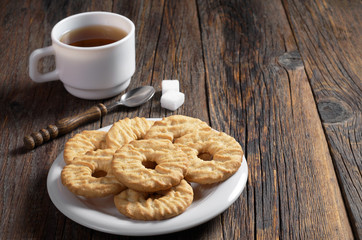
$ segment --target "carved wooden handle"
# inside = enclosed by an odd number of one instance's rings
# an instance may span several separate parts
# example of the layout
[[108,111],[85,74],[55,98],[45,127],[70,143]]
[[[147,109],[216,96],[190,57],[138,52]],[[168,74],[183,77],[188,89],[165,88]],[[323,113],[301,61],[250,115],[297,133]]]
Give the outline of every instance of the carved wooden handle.
[[100,119],[103,116],[107,114],[107,110],[106,106],[101,103],[92,107],[86,111],[78,115],[62,119],[56,122],[55,125],[49,125],[46,129],[42,129],[38,132],[34,132],[24,137],[24,144],[27,149],[33,149],[38,146],[42,145],[43,143],[69,132],[73,130],[79,126],[84,124],[90,122]]

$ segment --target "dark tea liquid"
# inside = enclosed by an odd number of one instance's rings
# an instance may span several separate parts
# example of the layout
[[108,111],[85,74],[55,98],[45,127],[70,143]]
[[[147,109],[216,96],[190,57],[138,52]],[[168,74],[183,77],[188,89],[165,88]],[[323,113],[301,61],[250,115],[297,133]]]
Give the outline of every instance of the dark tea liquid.
[[60,41],[64,43],[72,46],[83,47],[94,47],[101,46],[113,43],[120,40],[128,34],[124,30],[114,27],[110,26],[98,25],[89,26],[80,28],[70,31],[66,33],[61,37]]

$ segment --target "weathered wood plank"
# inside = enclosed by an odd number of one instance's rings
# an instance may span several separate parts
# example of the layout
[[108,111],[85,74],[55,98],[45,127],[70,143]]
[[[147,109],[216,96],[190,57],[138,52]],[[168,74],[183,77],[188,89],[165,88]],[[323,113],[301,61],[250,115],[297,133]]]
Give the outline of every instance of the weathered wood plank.
[[[58,119],[80,113],[98,102],[77,99],[66,92],[60,82],[38,84],[31,82],[27,74],[27,59],[32,50],[51,44],[50,32],[54,24],[66,16],[85,11],[102,10],[117,12],[130,18],[136,24],[137,62],[137,70],[132,80],[130,88],[142,85],[154,85],[160,92],[162,79],[180,79],[181,89],[186,95],[186,103],[177,113],[198,117],[208,122],[208,114],[206,107],[201,41],[197,21],[197,11],[195,1],[190,1],[185,4],[169,1],[166,7],[164,2],[139,1],[135,2],[123,1],[105,2],[101,5],[97,2],[92,1],[84,2],[68,1],[70,2],[38,2],[39,6],[32,6],[38,11],[25,10],[24,20],[29,26],[23,25],[30,30],[25,32],[29,48],[23,53],[23,49],[16,48],[16,41],[5,53],[9,56],[15,56],[13,60],[7,59],[12,64],[19,64],[19,58],[24,57],[20,71],[22,77],[2,82],[4,86],[4,96],[0,99],[10,102],[3,116],[7,120],[3,123],[4,129],[11,128],[1,133],[5,140],[1,149],[8,149],[4,146],[10,142],[10,150],[3,153],[8,157],[1,163],[3,176],[10,170],[11,176],[22,175],[20,179],[12,178],[4,179],[5,188],[0,191],[5,196],[1,205],[4,218],[10,220],[1,225],[8,231],[0,236],[11,236],[17,238],[47,238],[56,236],[60,238],[93,238],[104,239],[105,235],[112,239],[118,236],[102,234],[73,222],[57,210],[51,202],[46,192],[46,175],[53,161],[62,150],[67,139],[85,129],[95,129],[108,125],[121,118],[138,116],[155,117],[174,114],[161,108],[159,101],[159,92],[152,101],[139,108],[132,109],[122,108],[117,112],[105,117],[101,121],[83,126],[73,132],[44,145],[26,154],[27,161],[14,163],[18,154],[24,154],[20,148],[10,153],[14,141],[15,133],[21,137],[16,141],[21,147],[23,132],[34,131]],[[219,220],[199,226],[200,233],[206,231],[221,235]],[[191,238],[194,234],[192,229],[181,234],[172,234],[164,237],[178,239]],[[45,71],[52,68],[53,60],[45,58],[43,67]],[[11,11],[19,7],[8,3],[4,16],[9,15]],[[176,28],[179,22],[183,18],[184,27]],[[16,25],[16,19],[8,23],[10,28]],[[108,103],[118,100],[119,96],[103,102]],[[21,118],[29,120],[20,123],[15,120]],[[25,194],[20,193],[22,188],[30,190]],[[17,84],[24,89],[23,93],[16,88]],[[193,104],[195,95],[199,105]],[[14,54],[10,51],[18,51],[23,54]],[[58,14],[53,14],[56,9],[61,9]],[[195,88],[188,87],[189,82],[193,84]],[[33,219],[37,221],[37,225],[32,224]],[[22,132],[17,134],[16,127]],[[14,194],[11,190],[16,186]],[[20,227],[25,231],[17,231]],[[34,192],[40,193],[33,197]],[[6,73],[7,78],[12,74]],[[14,116],[10,115],[16,110]],[[3,60],[1,64],[7,64]],[[11,95],[15,92],[16,96]]]
[[[360,45],[360,22],[356,0],[349,8],[346,1],[326,3],[321,1],[302,4],[286,0],[260,1],[136,1],[117,0],[97,1],[26,1],[21,2],[0,1],[0,35],[14,38],[3,38],[0,47],[0,100],[2,107],[0,113],[0,238],[9,239],[60,239],[132,239],[104,233],[81,226],[67,218],[55,208],[48,196],[46,188],[46,177],[52,162],[62,150],[67,139],[85,129],[96,129],[128,116],[160,117],[177,113],[196,117],[210,122],[213,127],[233,135],[243,145],[249,164],[249,176],[247,187],[240,198],[227,211],[208,222],[189,230],[147,239],[270,239],[276,238],[293,239],[350,239],[351,234],[328,151],[333,154],[335,165],[341,172],[339,176],[349,175],[342,193],[348,195],[360,194],[359,175],[361,171],[360,158],[360,133],[361,117],[349,118],[362,108],[357,102],[360,85],[360,49],[353,51],[352,46]],[[38,129],[61,118],[80,113],[98,102],[76,99],[67,93],[60,82],[38,84],[31,82],[27,72],[27,58],[34,49],[50,45],[50,32],[55,23],[69,15],[92,10],[113,11],[129,17],[136,25],[137,70],[129,88],[151,84],[161,91],[161,79],[179,79],[186,98],[185,105],[174,113],[160,108],[159,92],[152,101],[136,109],[122,108],[98,122],[86,125],[69,134],[26,153],[22,147],[22,138],[24,134]],[[353,224],[360,223],[355,212],[360,210],[360,202],[347,205]],[[325,133],[329,136],[327,145],[309,83],[311,83],[323,123]],[[330,99],[323,101],[335,83],[337,81],[341,89]],[[310,45],[323,47],[317,53],[330,61],[310,55],[315,49],[308,49]],[[44,70],[50,70],[53,59],[44,59]],[[304,32],[313,36],[317,32],[323,37],[299,38]],[[334,37],[338,40],[338,44],[330,43],[323,45],[324,40]],[[353,13],[345,22],[341,20],[346,13]],[[318,27],[318,22],[328,27],[326,31]],[[108,103],[118,100],[119,96],[103,102]],[[297,50],[301,50],[304,64]],[[346,141],[350,143],[349,149],[345,147]],[[332,51],[331,56],[323,53]],[[299,19],[307,22],[299,24]],[[358,23],[351,22],[354,17]]]
[[360,1],[294,1],[284,0],[284,5],[303,60],[310,83],[318,105],[319,112],[332,156],[353,230],[356,238],[362,238],[362,135],[362,83],[361,79],[362,73],[362,19],[361,15],[362,5]]
[[[135,36],[136,34],[136,70],[131,80],[131,82],[127,90],[145,85],[150,85],[154,86],[153,77],[153,69],[157,42],[159,37],[164,6],[164,1],[114,1],[112,11],[118,13],[127,17],[134,22],[136,29]],[[140,107],[134,108],[121,107],[115,112],[103,118],[102,125],[106,126],[126,117],[152,117],[151,114],[155,107],[159,107],[154,102],[159,96],[159,94],[155,94],[154,98]],[[119,100],[122,94],[106,101],[108,103]]]
[[[145,107],[136,110],[123,108],[117,113],[105,118],[105,122],[110,124],[117,120],[129,116],[160,117],[175,114],[183,114],[199,118],[208,121],[208,115],[205,94],[204,68],[202,59],[202,55],[200,35],[198,27],[197,11],[195,2],[191,1],[177,2],[169,1],[165,2],[161,1],[132,2],[124,1],[116,1],[112,10],[116,12],[125,11],[129,13],[129,18],[134,21],[136,28],[136,57],[137,69],[131,81],[130,88],[142,85],[151,85],[155,87],[157,92],[154,97],[153,101],[145,104]],[[185,94],[185,104],[175,112],[172,112],[161,108],[160,102],[161,92],[161,81],[165,79],[178,79],[180,82],[180,91]],[[193,104],[196,95],[198,105]]]
[[153,85],[161,92],[161,81],[165,79],[178,79],[180,83],[180,91],[185,94],[185,103],[181,108],[174,112],[165,109],[161,109],[159,102],[156,102],[157,106],[153,109],[153,116],[165,116],[173,114],[182,114],[199,118],[208,122],[208,115],[205,88],[205,80],[204,65],[202,57],[202,47],[198,22],[197,9],[195,1],[166,1],[161,24],[161,30],[158,36],[152,75]]
[[237,230],[228,228],[236,219],[229,215],[225,220],[224,234],[227,238],[268,239],[282,238],[323,239],[352,239],[351,231],[346,214],[324,134],[305,70],[297,51],[297,47],[281,2],[277,1],[238,1],[226,2],[212,1],[204,2],[198,1],[200,19],[210,108],[210,118],[212,126],[236,136],[244,147],[250,169],[247,189],[241,197],[247,199],[237,208],[239,216],[243,216]]
[[[0,60],[1,75],[0,98],[2,107],[0,113],[1,130],[0,135],[0,164],[1,186],[0,190],[1,198],[0,207],[1,223],[0,238],[7,239],[14,239],[31,238],[35,239],[61,237],[65,224],[70,221],[54,207],[48,196],[46,188],[46,180],[48,171],[53,161],[63,149],[65,141],[77,132],[87,129],[99,128],[100,123],[94,123],[81,127],[72,133],[52,141],[32,151],[24,151],[23,146],[23,136],[46,126],[61,118],[77,114],[94,105],[95,102],[78,99],[68,94],[60,82],[55,82],[39,84],[32,82],[28,75],[28,57],[33,50],[51,45],[50,33],[53,26],[66,16],[87,10],[90,2],[77,3],[76,6],[64,5],[63,1],[24,1],[19,7],[19,2],[7,1],[2,1],[0,11],[0,34],[6,43],[0,44],[2,56]],[[43,60],[43,70],[47,71],[53,68],[53,60],[49,58]],[[89,238],[89,231],[85,231],[85,238]]]

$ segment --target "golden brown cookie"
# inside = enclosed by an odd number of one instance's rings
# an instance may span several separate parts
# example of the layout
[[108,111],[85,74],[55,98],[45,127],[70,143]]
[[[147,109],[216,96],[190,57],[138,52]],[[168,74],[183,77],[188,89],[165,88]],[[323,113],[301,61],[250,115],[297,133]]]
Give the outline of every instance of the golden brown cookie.
[[106,142],[107,148],[117,149],[128,143],[133,140],[141,139],[149,129],[152,125],[154,123],[143,118],[136,117],[131,119],[127,118],[120,120],[113,125],[108,132],[106,138]]
[[179,185],[175,186],[170,189],[153,193],[140,192],[130,189],[125,190],[114,197],[114,202],[116,207],[121,213],[130,218],[138,220],[161,220],[170,218],[178,215],[182,213],[189,207],[193,200],[193,190],[189,183],[184,180],[182,180]]
[[161,139],[160,140],[152,139],[148,140],[135,140],[117,150],[112,161],[112,170],[117,179],[129,188],[143,192],[153,192],[168,189],[180,183],[183,178],[189,164],[186,154],[182,151],[174,146],[170,141]]
[[210,184],[226,180],[238,170],[241,164],[243,152],[239,143],[232,137],[222,132],[218,132],[214,130],[210,130],[208,131],[196,131],[177,139],[174,144],[181,148],[188,156],[191,163],[187,171],[185,178],[188,181],[203,184]]
[[209,125],[199,119],[181,115],[171,115],[173,116],[166,117],[159,121],[156,121],[146,134],[143,139],[167,139],[173,142],[177,138],[181,137],[196,130],[201,129],[211,129]]
[[64,160],[66,164],[70,164],[73,160],[73,159],[79,155],[82,155],[89,151],[92,151],[106,147],[105,146],[105,142],[106,132],[102,131],[90,130],[86,130],[82,132],[77,134],[68,140],[65,145],[64,150]]
[[74,194],[90,198],[97,197],[102,197],[117,194],[126,188],[124,185],[117,181],[111,171],[111,162],[113,158],[114,150],[108,149],[100,149],[96,151],[91,151],[74,159],[71,164],[66,165],[61,172],[61,182]]

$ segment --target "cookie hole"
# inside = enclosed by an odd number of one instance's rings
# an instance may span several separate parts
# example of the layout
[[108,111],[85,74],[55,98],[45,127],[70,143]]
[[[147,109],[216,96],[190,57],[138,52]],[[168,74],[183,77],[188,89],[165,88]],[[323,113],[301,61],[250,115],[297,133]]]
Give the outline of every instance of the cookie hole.
[[108,173],[102,170],[96,170],[92,175],[92,177],[98,178],[103,177],[105,177],[107,174]]
[[146,160],[142,162],[142,164],[145,168],[150,169],[155,169],[155,168],[157,165],[157,163],[153,161]]
[[154,199],[158,199],[162,197],[163,197],[163,195],[156,193],[150,193],[147,198],[149,199],[156,200]]
[[198,158],[199,158],[205,161],[209,161],[213,159],[213,157],[210,153],[206,152],[202,152],[198,154]]

